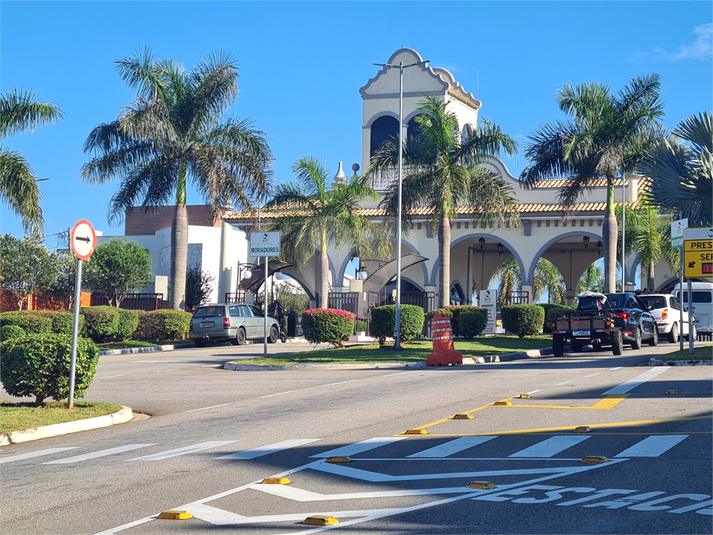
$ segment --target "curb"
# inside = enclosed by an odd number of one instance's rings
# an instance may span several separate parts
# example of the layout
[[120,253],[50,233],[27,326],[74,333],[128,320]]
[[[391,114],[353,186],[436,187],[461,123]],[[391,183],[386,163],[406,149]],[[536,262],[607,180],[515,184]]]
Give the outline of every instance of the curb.
[[44,426],[6,433],[0,435],[0,446],[15,444],[61,435],[105,427],[128,422],[134,418],[132,409],[123,405],[121,410],[113,414],[69,422]]
[[426,361],[418,361],[420,362],[390,363],[352,364],[302,364],[274,366],[249,365],[229,363],[224,364],[223,369],[235,371],[277,371],[303,369],[382,369],[405,368],[426,368]]
[[660,360],[653,356],[648,363],[649,366],[700,366],[713,365],[713,361],[697,360]]
[[[150,353],[154,352],[171,351],[175,349],[188,348],[197,347],[192,343],[180,343],[182,344],[149,346],[120,349],[108,350],[100,351],[99,356],[108,356],[130,354]],[[295,338],[293,339],[287,339],[285,344],[302,343],[308,343],[304,338]],[[250,341],[246,341],[246,345],[257,343],[263,344],[262,340],[258,342]],[[277,342],[280,344],[283,342]]]

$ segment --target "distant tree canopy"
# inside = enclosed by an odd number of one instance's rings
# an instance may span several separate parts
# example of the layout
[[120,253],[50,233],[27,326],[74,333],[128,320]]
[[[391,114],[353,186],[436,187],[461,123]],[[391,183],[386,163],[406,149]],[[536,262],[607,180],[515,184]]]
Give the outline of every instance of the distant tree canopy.
[[109,242],[98,246],[91,257],[86,263],[86,267],[83,276],[83,285],[95,292],[105,294],[111,306],[119,307],[127,294],[135,292],[153,282],[151,253],[136,242],[115,238]]
[[48,251],[46,247],[33,238],[27,237],[20,239],[6,233],[0,237],[0,283],[3,289],[11,293],[21,311],[24,307],[28,297],[35,293],[48,290],[54,285],[58,275],[58,262],[57,257]]

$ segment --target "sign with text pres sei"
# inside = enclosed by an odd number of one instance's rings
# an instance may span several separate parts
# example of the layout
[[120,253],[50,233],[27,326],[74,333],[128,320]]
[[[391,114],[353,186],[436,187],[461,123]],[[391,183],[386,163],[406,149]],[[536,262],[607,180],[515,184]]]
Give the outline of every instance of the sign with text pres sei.
[[707,277],[713,277],[713,228],[692,228],[684,230],[683,238],[684,260],[684,275],[686,278]]
[[280,257],[280,232],[252,232],[250,235],[250,246],[249,255],[253,257]]

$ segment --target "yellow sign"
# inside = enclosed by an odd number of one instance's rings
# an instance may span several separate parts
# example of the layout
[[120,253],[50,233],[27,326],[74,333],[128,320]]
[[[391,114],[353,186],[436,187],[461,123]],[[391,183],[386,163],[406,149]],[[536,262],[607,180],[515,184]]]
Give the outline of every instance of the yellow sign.
[[696,240],[684,240],[684,252],[713,252],[713,240],[709,239],[700,239]]
[[684,275],[686,278],[705,277],[713,277],[713,247],[704,251],[695,252],[687,251],[684,252]]

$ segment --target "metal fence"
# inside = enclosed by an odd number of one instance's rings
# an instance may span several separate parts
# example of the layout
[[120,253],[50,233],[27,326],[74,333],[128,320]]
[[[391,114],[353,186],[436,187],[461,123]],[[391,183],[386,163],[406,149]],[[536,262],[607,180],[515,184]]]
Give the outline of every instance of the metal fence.
[[[137,293],[135,294],[128,294],[126,298],[121,302],[120,308],[130,310],[140,310],[151,311],[161,309],[171,309],[169,300],[163,300],[163,293]],[[102,306],[109,305],[109,300],[107,296],[102,294],[96,294],[92,293],[91,298],[91,306]]]

